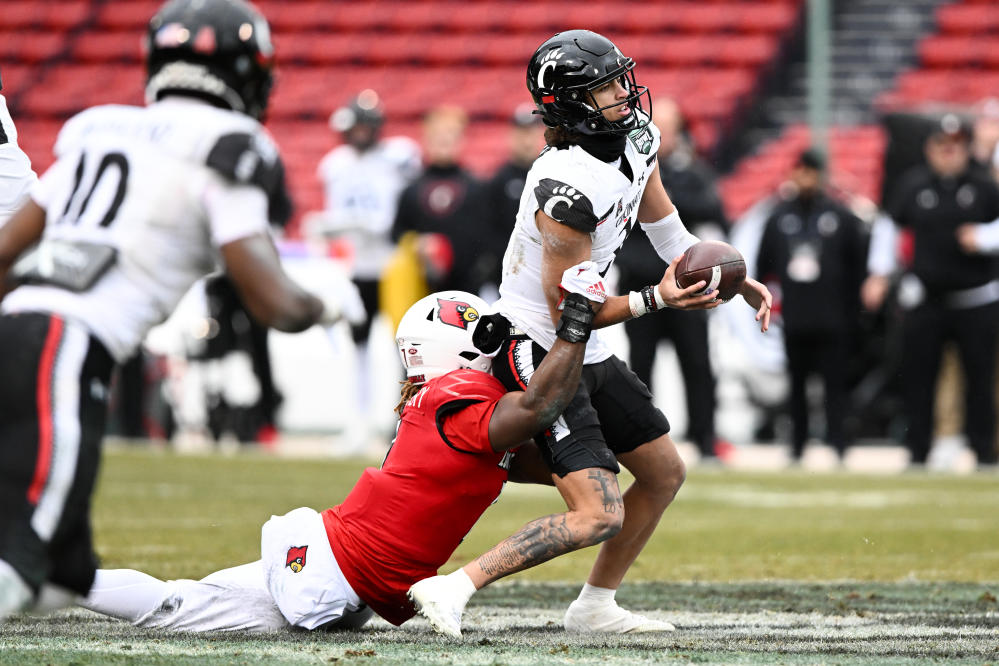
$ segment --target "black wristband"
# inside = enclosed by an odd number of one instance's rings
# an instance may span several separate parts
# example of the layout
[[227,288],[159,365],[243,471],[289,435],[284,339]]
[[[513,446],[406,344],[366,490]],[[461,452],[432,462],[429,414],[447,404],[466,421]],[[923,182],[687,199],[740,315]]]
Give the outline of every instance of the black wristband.
[[659,308],[654,295],[653,290],[656,286],[646,286],[641,289],[640,292],[645,306],[648,312],[656,312]]
[[570,293],[563,298],[563,311],[556,329],[556,336],[571,343],[585,342],[589,339],[593,321],[595,315],[587,299],[580,294]]

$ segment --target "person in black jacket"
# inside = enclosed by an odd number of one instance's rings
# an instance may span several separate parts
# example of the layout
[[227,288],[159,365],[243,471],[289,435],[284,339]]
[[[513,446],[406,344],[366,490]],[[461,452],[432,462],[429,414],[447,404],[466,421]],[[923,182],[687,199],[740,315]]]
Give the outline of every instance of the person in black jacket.
[[886,216],[874,227],[868,266],[871,276],[865,281],[862,294],[865,307],[876,311],[884,302],[896,264],[897,226],[911,233],[912,257],[898,283],[897,299],[902,311],[902,381],[907,423],[906,439],[914,463],[926,462],[934,430],[934,401],[943,347],[948,341],[956,344],[965,374],[965,431],[981,465],[996,463],[995,365],[997,336],[999,332],[999,282],[995,257],[984,253],[989,249],[975,238],[999,217],[999,186],[970,160],[970,129],[956,114],[946,114],[938,120],[924,146],[926,164],[913,167],[900,178],[886,201]]
[[825,439],[841,456],[849,442],[849,434],[845,425],[849,405],[848,370],[852,341],[859,312],[859,290],[863,279],[866,247],[863,223],[842,204],[829,196],[823,189],[825,161],[821,153],[810,149],[801,154],[791,172],[790,185],[768,218],[760,244],[757,269],[760,279],[771,278],[779,282],[781,290],[781,311],[790,382],[790,409],[793,426],[791,457],[799,461],[810,433],[806,383],[811,374],[818,373],[824,381]]
[[[659,342],[665,339],[671,341],[676,351],[685,386],[688,419],[687,436],[698,447],[703,461],[715,458],[724,445],[715,436],[714,417],[716,404],[714,375],[709,358],[708,329],[708,312],[701,310],[663,310],[655,316],[630,319],[624,323],[630,344],[629,365],[644,383],[651,387],[651,376]],[[660,98],[653,103],[653,121],[661,132],[661,143],[657,156],[663,185],[689,229],[702,240],[726,238],[728,224],[716,186],[714,174],[708,165],[696,156],[688,136],[679,106],[672,99]],[[666,267],[644,235],[633,233],[625,242],[617,258],[622,293],[638,289],[659,279]]]
[[434,248],[433,257],[424,256],[431,268],[428,272],[428,285],[431,291],[460,290],[477,294],[491,274],[493,260],[502,250],[502,244],[498,246],[488,226],[483,185],[459,164],[467,121],[467,114],[461,108],[446,106],[430,110],[424,120],[424,151],[426,162],[425,171],[402,192],[392,232],[392,242],[397,242],[406,231],[414,231],[422,235],[421,248]]

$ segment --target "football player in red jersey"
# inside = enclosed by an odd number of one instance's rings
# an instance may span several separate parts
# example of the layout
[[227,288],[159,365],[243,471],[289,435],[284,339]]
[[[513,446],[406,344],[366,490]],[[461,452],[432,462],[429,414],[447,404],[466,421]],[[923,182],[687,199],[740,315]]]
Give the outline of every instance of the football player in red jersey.
[[[508,392],[490,373],[493,356],[511,333],[507,320],[487,315],[487,304],[476,296],[462,292],[434,293],[413,305],[399,324],[397,343],[408,375],[399,409],[401,418],[396,438],[380,469],[368,468],[342,503],[321,513],[305,507],[269,520],[262,528],[260,560],[212,574],[201,580],[162,581],[135,570],[99,570],[92,591],[80,605],[142,626],[191,631],[224,630],[272,630],[292,626],[307,628],[360,626],[374,612],[397,626],[417,613],[406,593],[415,582],[435,575],[487,507],[496,499],[517,460],[539,460],[528,439],[551,425],[576,391],[592,320],[606,297],[602,278],[587,261],[566,271],[566,292],[555,344],[525,391]],[[529,566],[591,543],[574,537],[571,518],[556,541],[543,525],[531,532],[537,544]],[[512,453],[527,441],[522,453]]]

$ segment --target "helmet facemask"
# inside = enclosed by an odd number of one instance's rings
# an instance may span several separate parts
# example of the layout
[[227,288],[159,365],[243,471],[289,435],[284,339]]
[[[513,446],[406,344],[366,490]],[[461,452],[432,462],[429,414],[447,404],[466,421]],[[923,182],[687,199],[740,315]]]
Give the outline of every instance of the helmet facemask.
[[[637,85],[634,73],[634,62],[630,58],[620,72],[616,71],[590,84],[567,87],[561,96],[570,98],[574,102],[578,101],[586,110],[584,122],[589,134],[625,134],[645,128],[650,123],[651,113],[651,101],[648,87]],[[625,99],[602,106],[598,106],[593,93],[607,83],[617,78],[623,87],[629,93]],[[617,108],[626,104],[631,111],[628,115],[618,121],[610,121],[602,114],[606,110]],[[642,100],[643,95],[647,99],[648,109],[643,108]],[[640,119],[636,112],[641,110],[645,117]]]

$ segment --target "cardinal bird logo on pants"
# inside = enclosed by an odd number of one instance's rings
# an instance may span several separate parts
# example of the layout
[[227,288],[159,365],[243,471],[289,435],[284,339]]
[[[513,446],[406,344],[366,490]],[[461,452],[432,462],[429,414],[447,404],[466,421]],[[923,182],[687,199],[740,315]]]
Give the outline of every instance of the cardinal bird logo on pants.
[[475,321],[479,318],[479,314],[477,310],[469,304],[464,302],[459,301],[438,299],[439,312],[438,316],[441,322],[456,327],[467,330],[469,324]]
[[291,568],[294,573],[300,572],[304,567],[306,563],[306,553],[308,546],[292,547],[288,549],[286,560],[286,566]]

